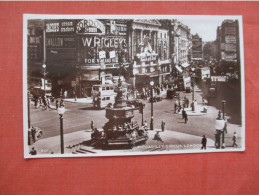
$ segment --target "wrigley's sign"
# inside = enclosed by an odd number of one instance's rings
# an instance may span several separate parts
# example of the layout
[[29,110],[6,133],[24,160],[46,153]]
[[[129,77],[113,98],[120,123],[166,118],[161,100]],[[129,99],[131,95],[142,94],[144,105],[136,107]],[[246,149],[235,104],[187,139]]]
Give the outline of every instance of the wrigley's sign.
[[105,35],[105,27],[103,23],[98,20],[92,19],[85,19],[87,20],[82,20],[79,22],[78,23],[76,27],[76,33],[79,34],[92,34]]

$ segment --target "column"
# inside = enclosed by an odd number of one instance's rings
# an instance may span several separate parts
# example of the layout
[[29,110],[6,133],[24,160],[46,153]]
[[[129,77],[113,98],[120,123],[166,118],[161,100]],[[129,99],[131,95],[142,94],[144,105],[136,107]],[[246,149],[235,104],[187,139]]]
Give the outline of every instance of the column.
[[144,40],[143,39],[143,29],[141,29],[140,41]]

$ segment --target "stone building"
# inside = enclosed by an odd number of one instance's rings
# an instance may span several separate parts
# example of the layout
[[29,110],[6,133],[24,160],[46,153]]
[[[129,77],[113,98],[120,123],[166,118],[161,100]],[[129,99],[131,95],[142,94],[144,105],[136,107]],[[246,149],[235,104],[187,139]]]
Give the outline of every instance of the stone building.
[[[28,66],[33,67],[38,67],[39,77],[42,77],[42,65],[46,63],[46,78],[52,82],[52,91],[54,96],[58,96],[66,90],[69,96],[85,97],[91,95],[92,86],[103,82],[106,75],[116,76],[123,75],[132,88],[138,87],[149,86],[150,81],[154,81],[155,85],[160,85],[171,76],[175,66],[186,66],[190,62],[191,48],[190,30],[187,26],[176,20],[136,19],[89,19],[61,19],[33,20],[28,23]],[[124,68],[120,68],[123,64]]]
[[185,25],[179,21],[174,19],[172,20],[171,21],[171,55],[173,62],[173,76],[176,76],[177,74],[182,72],[182,68],[186,68],[189,64],[191,60],[191,40],[190,29]]
[[220,63],[220,66],[226,71],[230,71],[239,70],[240,65],[240,61],[239,36],[239,25],[237,20],[224,20],[221,25],[217,29],[217,37],[216,41],[217,49],[217,59]]

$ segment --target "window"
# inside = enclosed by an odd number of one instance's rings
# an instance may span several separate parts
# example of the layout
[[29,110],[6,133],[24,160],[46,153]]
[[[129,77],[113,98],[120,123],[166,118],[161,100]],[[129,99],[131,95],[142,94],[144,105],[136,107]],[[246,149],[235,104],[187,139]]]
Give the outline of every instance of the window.
[[99,91],[99,87],[93,87],[93,90]]
[[105,87],[102,87],[102,91],[105,91]]

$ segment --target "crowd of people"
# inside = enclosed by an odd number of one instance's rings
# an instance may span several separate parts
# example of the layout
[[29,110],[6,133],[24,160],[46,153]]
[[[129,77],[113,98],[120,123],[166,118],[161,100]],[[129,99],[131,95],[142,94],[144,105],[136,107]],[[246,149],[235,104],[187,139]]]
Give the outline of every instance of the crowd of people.
[[33,99],[35,109],[39,108],[43,108],[44,110],[51,109],[55,109],[53,108],[51,108],[51,103],[55,102],[55,107],[57,110],[60,107],[65,107],[64,101],[61,97],[60,101],[58,98],[54,99],[53,97],[48,97],[44,95],[39,96],[35,95],[34,94],[32,101]]
[[139,128],[137,121],[133,122],[127,122],[121,125],[113,125],[113,128],[104,130],[104,131],[99,130],[94,126],[94,122],[92,118],[91,122],[91,126],[92,132],[91,137],[93,141],[98,144],[100,143],[102,144],[106,142],[108,138],[112,140],[120,137],[124,137],[128,139],[133,145],[134,146],[136,141],[139,136],[147,136],[147,135],[146,131],[142,128]]
[[[134,91],[132,90],[128,90],[128,91],[130,95],[131,96],[132,96],[137,99],[141,99],[146,100],[151,97],[151,93],[150,86],[146,87],[137,87]],[[164,85],[154,85],[153,88],[153,96],[159,96],[161,95],[161,91],[164,91],[166,89]]]

